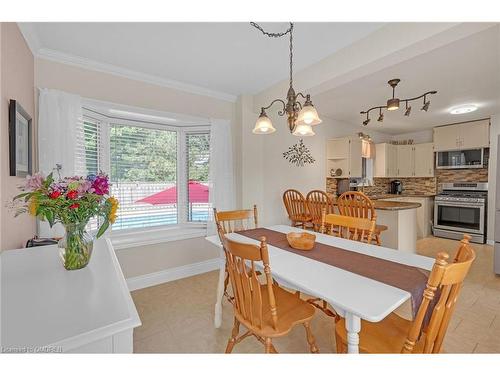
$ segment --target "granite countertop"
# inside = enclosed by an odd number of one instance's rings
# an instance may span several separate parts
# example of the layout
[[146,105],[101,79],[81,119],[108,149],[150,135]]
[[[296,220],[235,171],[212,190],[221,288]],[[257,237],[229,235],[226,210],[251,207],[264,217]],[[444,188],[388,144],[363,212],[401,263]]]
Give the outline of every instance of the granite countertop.
[[[415,209],[421,207],[421,203],[407,202],[398,202],[378,200],[373,199],[374,207],[375,209],[382,210],[394,211],[411,209]],[[332,199],[334,205],[336,205],[336,198]]]
[[405,193],[399,194],[394,194],[387,193],[383,194],[379,194],[369,195],[369,196],[372,200],[385,199],[403,197],[407,197],[426,198],[432,198],[436,196],[436,194],[409,194]]
[[388,201],[378,200],[374,200],[374,205],[375,209],[395,211],[400,210],[415,209],[421,207],[421,203],[407,202],[398,202]]

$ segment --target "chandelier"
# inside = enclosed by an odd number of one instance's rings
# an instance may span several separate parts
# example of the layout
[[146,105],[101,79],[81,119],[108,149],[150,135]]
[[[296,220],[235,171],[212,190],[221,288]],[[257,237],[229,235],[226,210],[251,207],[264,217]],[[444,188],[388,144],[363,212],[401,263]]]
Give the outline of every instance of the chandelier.
[[412,107],[408,105],[411,102],[423,98],[423,105],[420,110],[427,112],[430,104],[430,100],[427,100],[427,97],[437,93],[435,90],[427,92],[421,95],[411,98],[404,99],[400,99],[395,97],[395,89],[398,84],[401,80],[396,78],[388,81],[388,85],[392,87],[392,98],[388,99],[386,105],[373,107],[365,111],[361,111],[360,114],[366,114],[366,120],[363,121],[363,125],[366,126],[370,121],[369,115],[370,111],[379,109],[379,116],[377,120],[378,122],[382,122],[384,118],[383,109],[385,109],[389,111],[393,111],[399,109],[400,103],[405,102],[405,111],[404,116],[410,116],[411,111]]
[[[288,34],[290,50],[289,57],[289,88],[286,97],[286,101],[281,99],[275,99],[266,107],[261,107],[261,112],[256,122],[253,132],[255,134],[269,134],[276,131],[270,119],[267,115],[266,110],[270,108],[276,103],[279,103],[284,107],[277,112],[279,116],[284,116],[286,113],[288,126],[290,131],[293,135],[302,137],[316,135],[311,127],[322,122],[318,115],[317,111],[313,105],[309,94],[295,93],[293,86],[293,30],[294,26],[292,22],[289,27],[285,32],[279,33],[270,33],[265,31],[258,24],[251,22],[250,24],[262,32],[265,36],[276,38],[282,37]],[[300,96],[305,100],[303,105],[298,100]]]

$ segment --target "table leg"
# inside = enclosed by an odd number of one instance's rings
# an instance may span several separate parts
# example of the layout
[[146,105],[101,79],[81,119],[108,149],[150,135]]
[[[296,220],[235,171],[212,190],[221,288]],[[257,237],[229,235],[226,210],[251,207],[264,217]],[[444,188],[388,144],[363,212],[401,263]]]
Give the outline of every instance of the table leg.
[[220,328],[222,321],[222,305],[224,290],[225,268],[225,260],[221,258],[220,263],[219,274],[216,299],[215,308],[214,325],[216,328]]
[[345,322],[347,334],[347,339],[348,353],[359,353],[359,334],[361,327],[361,321],[359,317],[352,314],[353,313],[346,312],[345,318]]

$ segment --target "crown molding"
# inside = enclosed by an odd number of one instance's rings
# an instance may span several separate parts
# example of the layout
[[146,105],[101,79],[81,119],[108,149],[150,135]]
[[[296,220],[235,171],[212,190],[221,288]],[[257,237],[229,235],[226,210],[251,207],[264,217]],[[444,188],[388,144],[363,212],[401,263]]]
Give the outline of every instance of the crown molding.
[[178,90],[193,94],[209,97],[233,103],[237,101],[237,96],[223,92],[208,89],[203,87],[165,78],[136,71],[110,64],[104,63],[78,56],[42,47],[40,40],[32,23],[23,23],[19,22],[18,26],[32,53],[35,57],[65,64],[81,68],[114,75],[120,77]]
[[38,52],[41,47],[41,44],[36,32],[32,23],[25,23],[19,22],[17,24],[27,44],[31,51],[34,56],[37,56]]
[[36,57],[77,67],[118,76],[124,78],[130,79],[178,90],[193,94],[205,96],[234,103],[238,96],[222,92],[212,90],[202,87],[139,72],[117,66],[110,64],[98,62],[90,59],[45,48],[40,48],[37,53]]

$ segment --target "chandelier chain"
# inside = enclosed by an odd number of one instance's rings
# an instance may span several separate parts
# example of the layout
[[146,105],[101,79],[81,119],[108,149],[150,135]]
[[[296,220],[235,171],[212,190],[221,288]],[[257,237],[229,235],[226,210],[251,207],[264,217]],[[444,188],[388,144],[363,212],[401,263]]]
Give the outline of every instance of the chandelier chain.
[[293,31],[294,25],[291,21],[290,23],[290,27],[285,31],[280,33],[274,33],[266,32],[261,26],[254,22],[250,22],[251,25],[262,32],[265,35],[269,37],[277,38],[282,37],[288,34],[290,34],[289,43],[290,59],[290,63],[289,65],[290,69],[290,73],[289,82],[291,88],[293,85]]

